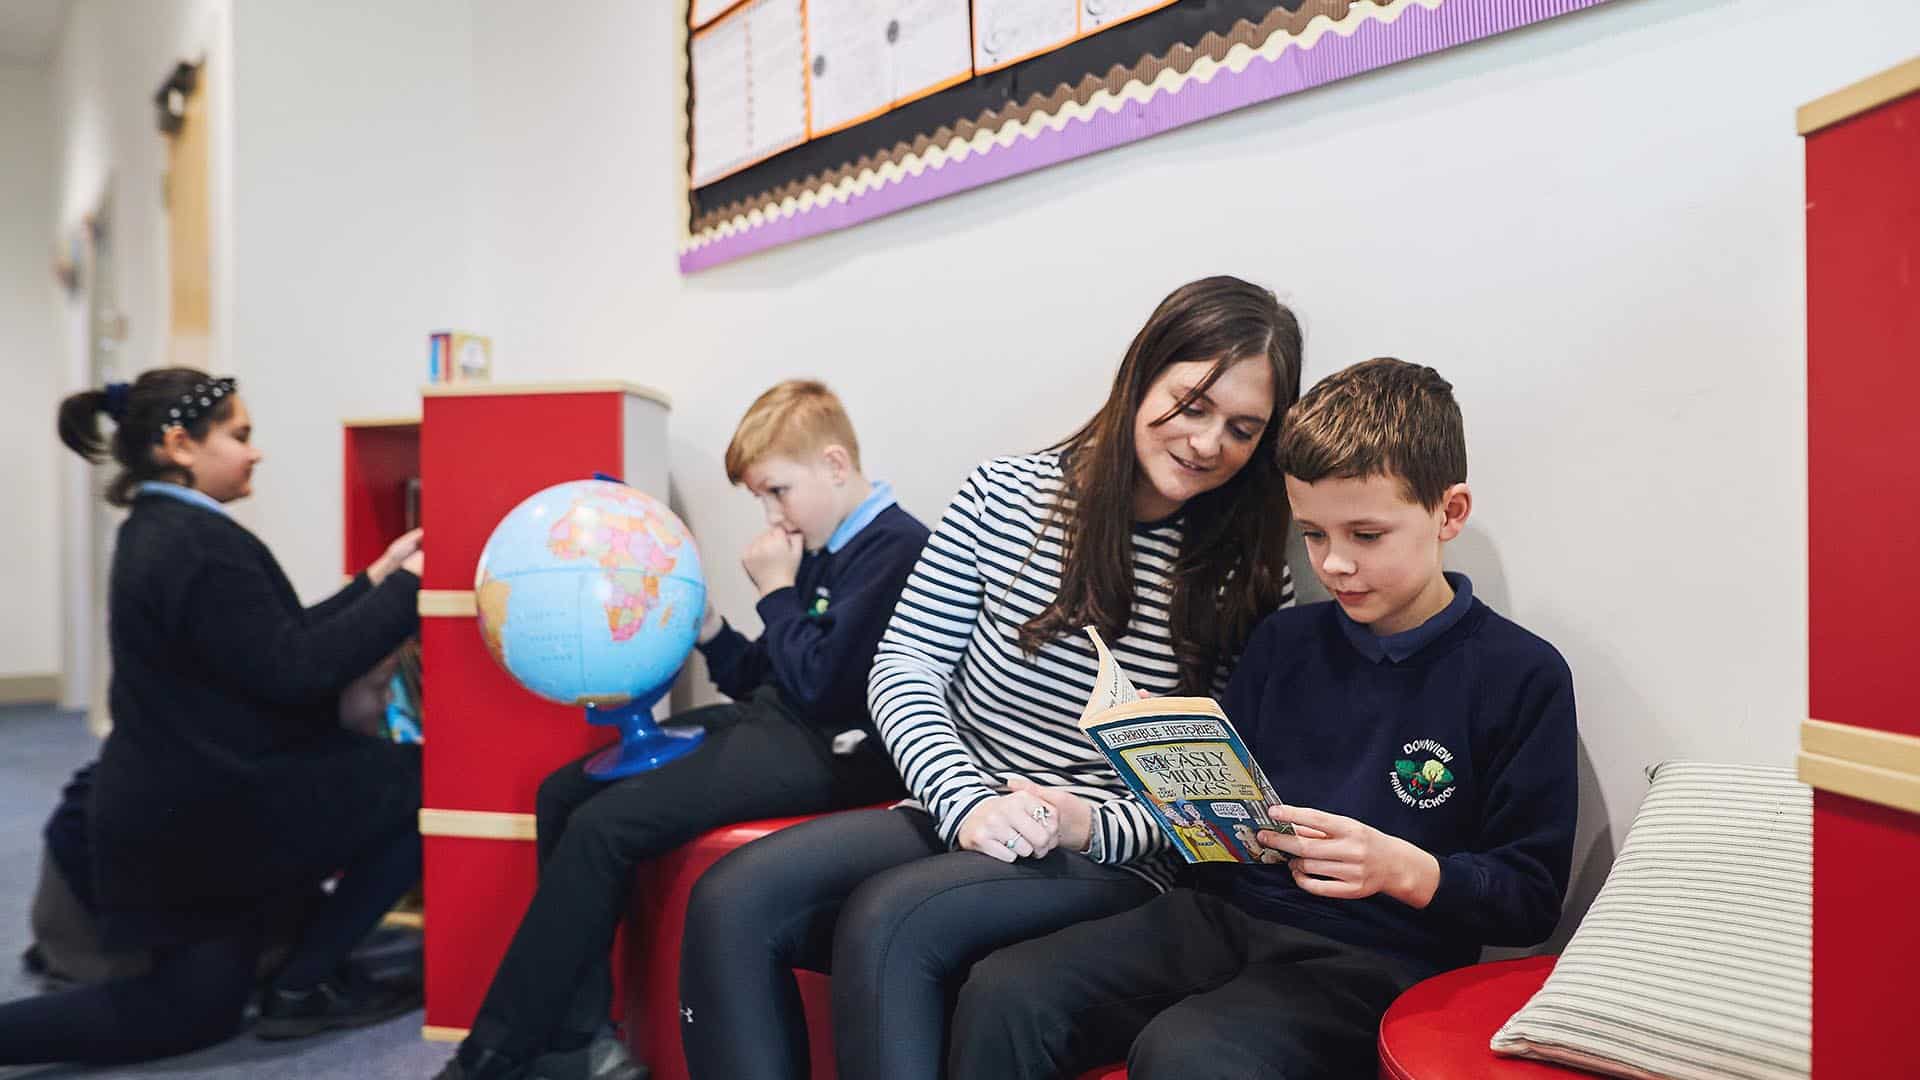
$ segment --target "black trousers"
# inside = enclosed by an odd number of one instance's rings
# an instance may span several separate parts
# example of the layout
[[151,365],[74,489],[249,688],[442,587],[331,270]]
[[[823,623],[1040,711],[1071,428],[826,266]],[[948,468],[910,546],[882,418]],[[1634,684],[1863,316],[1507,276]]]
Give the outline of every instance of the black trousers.
[[[218,938],[154,950],[153,968],[145,973],[0,1005],[0,1065],[52,1062],[118,1063],[149,1060],[195,1050],[226,1039],[238,1031],[256,984],[256,971],[265,938],[263,916],[248,920]],[[280,988],[303,989],[338,972],[355,945],[368,934],[395,902],[420,880],[420,841],[412,814],[387,823],[386,832],[346,869],[332,895],[312,902],[288,960],[273,980]]]
[[554,772],[540,786],[536,806],[540,883],[498,968],[470,1032],[469,1042],[520,1063],[546,1051],[584,1044],[607,1018],[611,991],[609,957],[613,936],[626,911],[635,867],[711,829],[743,820],[844,809],[902,796],[899,774],[877,739],[866,739],[850,756],[831,753],[831,735],[806,726],[786,709],[775,690],[764,688],[749,701],[709,706],[676,717],[676,722],[705,725],[708,735],[698,748],[656,770],[609,782],[592,779],[583,772],[585,757]]
[[1001,950],[975,966],[957,1004],[948,1074],[954,1080],[1070,1077],[1095,1066],[1125,1059],[1131,1080],[1248,1080],[1258,1078],[1368,1080],[1377,1075],[1376,1039],[1380,1017],[1398,994],[1427,973],[1380,953],[1256,918],[1222,898],[1178,888],[1133,910]]
[[856,811],[801,824],[751,843],[721,859],[695,886],[684,931],[681,973],[682,1033],[690,1074],[697,1080],[752,1080],[806,1076],[808,1065],[807,1035],[793,968],[832,972],[837,1071],[841,1080],[931,1080],[940,1074],[952,994],[972,964],[998,947],[1136,906],[1155,894],[1144,878],[1064,851],[1006,864],[972,851],[949,852],[923,810]]

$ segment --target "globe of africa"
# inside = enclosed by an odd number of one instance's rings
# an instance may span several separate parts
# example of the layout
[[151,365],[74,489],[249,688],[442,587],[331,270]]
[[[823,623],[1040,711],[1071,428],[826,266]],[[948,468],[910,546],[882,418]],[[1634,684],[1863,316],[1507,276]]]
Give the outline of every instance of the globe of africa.
[[618,749],[588,767],[597,775],[640,770],[692,748],[687,732],[664,733],[654,730],[647,710],[667,692],[693,647],[705,607],[706,587],[698,551],[684,524],[661,501],[622,483],[599,479],[562,483],[535,493],[506,514],[489,537],[476,567],[475,586],[480,631],[491,656],[528,691],[555,702],[586,707],[590,721],[620,725],[626,745],[625,767]]

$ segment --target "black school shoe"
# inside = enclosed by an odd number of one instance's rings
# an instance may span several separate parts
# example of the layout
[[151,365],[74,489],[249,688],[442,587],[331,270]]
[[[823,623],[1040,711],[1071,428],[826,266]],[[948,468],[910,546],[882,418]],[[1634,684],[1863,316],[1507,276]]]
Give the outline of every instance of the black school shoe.
[[456,1055],[434,1076],[433,1080],[524,1080],[526,1074],[524,1068],[489,1050],[475,1048],[470,1050],[468,1044],[463,1043]]
[[302,1038],[330,1030],[356,1027],[383,1021],[420,1007],[423,998],[418,986],[386,984],[345,978],[335,975],[305,990],[294,991],[269,987],[262,992],[259,1018],[253,1030],[256,1036],[270,1041]]
[[568,1051],[550,1051],[535,1058],[528,1070],[526,1080],[647,1080],[650,1071],[633,1061],[625,1046],[611,1030],[603,1028],[587,1046]]
[[647,1080],[649,1070],[633,1061],[625,1047],[610,1030],[602,1030],[588,1046],[568,1051],[549,1051],[535,1058],[531,1064],[523,1067],[489,1050],[465,1043],[433,1080]]

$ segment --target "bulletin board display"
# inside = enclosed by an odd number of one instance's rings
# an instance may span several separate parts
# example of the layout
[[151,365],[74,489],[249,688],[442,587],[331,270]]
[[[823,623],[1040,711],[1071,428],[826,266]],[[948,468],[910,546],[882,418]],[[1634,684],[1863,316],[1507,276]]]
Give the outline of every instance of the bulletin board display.
[[685,87],[682,169],[687,197],[679,255],[682,272],[694,272],[753,253],[1248,106],[1607,2],[1603,0],[682,0]]

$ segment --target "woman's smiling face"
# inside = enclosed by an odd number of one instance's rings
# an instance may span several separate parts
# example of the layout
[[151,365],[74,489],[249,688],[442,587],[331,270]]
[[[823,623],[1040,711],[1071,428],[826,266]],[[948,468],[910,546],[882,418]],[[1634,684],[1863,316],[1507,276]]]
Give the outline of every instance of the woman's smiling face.
[[1134,495],[1135,520],[1157,520],[1175,514],[1186,502],[1227,482],[1247,463],[1274,414],[1274,379],[1271,365],[1258,355],[1231,363],[1204,392],[1183,406],[1180,402],[1211,373],[1217,362],[1210,360],[1180,362],[1168,365],[1148,388],[1134,419],[1134,441],[1139,472]]

